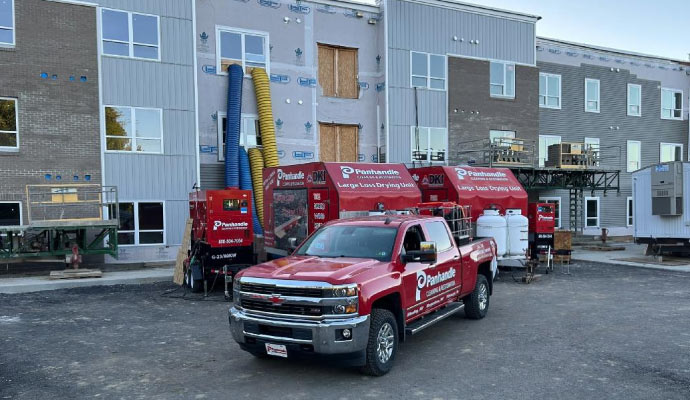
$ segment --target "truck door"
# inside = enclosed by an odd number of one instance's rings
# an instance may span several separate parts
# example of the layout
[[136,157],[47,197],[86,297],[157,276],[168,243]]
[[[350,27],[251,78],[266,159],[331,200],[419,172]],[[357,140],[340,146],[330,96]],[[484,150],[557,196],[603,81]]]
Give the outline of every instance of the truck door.
[[[422,297],[426,280],[429,264],[417,262],[409,262],[404,266],[403,277],[403,291],[404,293],[403,306],[406,312],[405,317],[406,322],[417,318],[424,314],[424,303]],[[411,226],[407,229],[403,238],[401,255],[409,251],[419,250],[421,242],[425,241],[425,235],[421,226],[419,224]]]
[[456,299],[459,295],[462,284],[462,274],[460,254],[452,238],[452,236],[445,221],[436,220],[425,222],[424,227],[427,240],[435,242],[437,247],[437,260],[435,264],[430,266],[427,270],[426,282],[423,295],[427,302],[425,308],[425,312],[429,312],[441,307]]

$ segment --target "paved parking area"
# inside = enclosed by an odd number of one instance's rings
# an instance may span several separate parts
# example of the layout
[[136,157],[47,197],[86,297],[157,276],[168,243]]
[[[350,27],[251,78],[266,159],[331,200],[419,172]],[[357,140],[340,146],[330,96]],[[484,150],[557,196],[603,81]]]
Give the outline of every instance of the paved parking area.
[[227,307],[220,294],[205,302],[160,296],[171,284],[157,284],[80,288],[28,294],[0,295],[0,398],[121,398],[200,399],[204,398],[349,399],[379,398],[566,399],[686,399],[690,398],[690,274],[580,262],[571,268],[572,275],[550,274],[529,285],[517,283],[506,273],[496,286],[488,318],[480,321],[465,320],[461,315],[449,318],[403,344],[393,372],[381,378],[372,378],[333,365],[277,360],[259,360],[239,350],[228,334]]

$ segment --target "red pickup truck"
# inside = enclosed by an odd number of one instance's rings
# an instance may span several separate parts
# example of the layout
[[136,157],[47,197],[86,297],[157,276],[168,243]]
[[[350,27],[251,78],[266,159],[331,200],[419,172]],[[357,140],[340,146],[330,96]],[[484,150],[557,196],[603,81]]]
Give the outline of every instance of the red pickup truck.
[[260,264],[241,271],[235,278],[233,288],[233,304],[229,311],[229,319],[232,335],[242,348],[258,357],[273,356],[295,358],[324,356],[337,359],[346,364],[360,366],[365,373],[377,376],[387,373],[392,367],[399,345],[407,337],[463,309],[468,318],[481,319],[487,314],[496,268],[496,243],[490,238],[473,240],[456,237],[443,217],[412,215],[392,215],[336,220],[324,225],[305,240],[290,256]]

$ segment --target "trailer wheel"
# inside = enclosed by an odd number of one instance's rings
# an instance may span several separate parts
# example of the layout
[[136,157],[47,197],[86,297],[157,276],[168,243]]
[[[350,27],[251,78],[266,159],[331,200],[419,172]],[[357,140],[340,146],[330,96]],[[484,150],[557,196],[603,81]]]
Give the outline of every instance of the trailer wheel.
[[392,368],[397,353],[398,343],[398,330],[395,316],[389,311],[385,309],[373,309],[371,315],[371,322],[368,341],[366,349],[366,364],[362,369],[362,373],[373,376],[382,376],[389,372]]
[[479,274],[476,283],[474,291],[463,299],[465,307],[465,314],[468,318],[477,320],[485,317],[488,311],[490,298],[488,281],[484,275]]
[[186,273],[185,276],[185,283],[190,290],[191,292],[196,293],[201,292],[203,289],[203,280],[197,280],[193,278],[193,274],[192,273],[191,268],[188,268]]

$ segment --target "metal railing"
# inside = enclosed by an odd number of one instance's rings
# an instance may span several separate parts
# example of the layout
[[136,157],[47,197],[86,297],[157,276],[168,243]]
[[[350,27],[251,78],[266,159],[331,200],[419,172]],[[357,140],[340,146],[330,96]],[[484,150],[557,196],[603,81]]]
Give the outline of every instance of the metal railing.
[[463,142],[463,149],[455,151],[455,157],[458,164],[462,164],[491,167],[532,166],[536,166],[536,158],[538,148],[535,141],[527,139],[504,137],[489,139],[479,139]]
[[39,185],[26,185],[27,224],[44,226],[72,224],[77,225],[87,223],[97,224],[104,223],[118,225],[119,219],[119,210],[117,188],[113,186],[104,186],[96,184],[43,184]]

